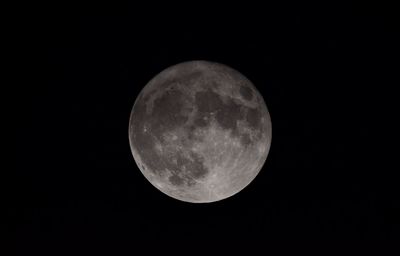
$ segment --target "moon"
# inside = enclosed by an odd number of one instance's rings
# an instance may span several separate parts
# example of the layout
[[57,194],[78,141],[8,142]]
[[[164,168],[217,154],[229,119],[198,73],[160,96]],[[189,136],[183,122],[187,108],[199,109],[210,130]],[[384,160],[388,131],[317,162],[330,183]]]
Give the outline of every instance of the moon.
[[182,201],[194,203],[206,203],[218,201],[230,197],[245,188],[257,176],[265,162],[271,145],[272,129],[269,112],[263,98],[252,82],[239,72],[223,64],[206,61],[190,61],[174,65],[164,70],[149,81],[136,98],[129,120],[129,140],[132,153],[137,166],[149,182],[166,195]]

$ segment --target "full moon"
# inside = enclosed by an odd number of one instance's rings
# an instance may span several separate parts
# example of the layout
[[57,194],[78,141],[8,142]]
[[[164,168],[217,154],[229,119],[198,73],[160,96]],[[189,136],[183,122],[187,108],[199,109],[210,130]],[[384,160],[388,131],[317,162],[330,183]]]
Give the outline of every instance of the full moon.
[[270,116],[263,98],[252,82],[239,72],[223,64],[205,61],[191,61],[181,63],[167,68],[150,80],[137,97],[130,115],[129,126],[129,142],[135,162],[146,179],[160,191],[173,198],[183,201],[195,203],[215,202],[229,197],[237,193],[251,183],[260,171],[266,160],[270,148],[272,132]]

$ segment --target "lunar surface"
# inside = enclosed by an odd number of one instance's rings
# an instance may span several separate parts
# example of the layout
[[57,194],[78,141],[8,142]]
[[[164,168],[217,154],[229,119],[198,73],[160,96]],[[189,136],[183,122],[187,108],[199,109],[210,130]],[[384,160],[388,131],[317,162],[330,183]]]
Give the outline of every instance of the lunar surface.
[[270,148],[272,131],[270,116],[266,105],[261,95],[252,83],[237,71],[225,65],[206,61],[192,61],[178,64],[168,68],[157,75],[142,89],[135,102],[131,113],[129,127],[129,139],[132,153],[136,163],[143,174],[157,189],[173,198],[187,202],[202,203],[218,201],[231,196],[242,190],[256,177],[266,160]]

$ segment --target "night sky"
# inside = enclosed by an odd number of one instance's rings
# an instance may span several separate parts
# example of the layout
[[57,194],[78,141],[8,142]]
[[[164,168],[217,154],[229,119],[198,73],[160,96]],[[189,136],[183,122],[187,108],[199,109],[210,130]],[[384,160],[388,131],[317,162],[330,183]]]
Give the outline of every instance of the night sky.
[[[102,241],[102,245],[123,250],[132,244],[171,239],[180,241],[237,240],[259,243],[279,239],[399,239],[399,199],[395,192],[398,180],[393,177],[394,168],[387,162],[382,132],[377,130],[390,126],[385,119],[390,116],[393,93],[388,89],[394,86],[388,75],[396,69],[390,65],[393,55],[395,29],[391,19],[380,9],[350,4],[346,6],[323,6],[319,9],[293,7],[276,16],[273,9],[257,12],[231,12],[189,13],[185,11],[162,15],[132,8],[119,15],[74,15],[54,13],[40,18],[39,24],[31,33],[32,51],[30,83],[21,90],[19,100],[24,103],[16,118],[22,123],[16,129],[18,135],[14,138],[16,179],[10,191],[9,232],[18,252],[52,245],[61,251],[70,245],[90,245]],[[272,119],[272,142],[268,159],[256,179],[238,194],[220,202],[207,204],[191,204],[172,199],[154,188],[144,177],[136,166],[129,147],[128,134],[129,115],[137,95],[151,78],[169,66],[188,60],[207,60],[223,63],[239,71],[252,81],[264,97]]]

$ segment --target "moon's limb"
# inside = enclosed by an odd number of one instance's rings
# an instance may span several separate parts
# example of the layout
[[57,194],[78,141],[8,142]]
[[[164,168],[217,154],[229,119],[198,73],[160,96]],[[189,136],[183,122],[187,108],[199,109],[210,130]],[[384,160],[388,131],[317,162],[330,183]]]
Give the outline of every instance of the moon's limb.
[[174,198],[189,202],[212,202],[226,198],[238,192],[248,185],[259,172],[267,157],[271,140],[271,124],[268,110],[261,96],[252,83],[235,70],[220,64],[201,61],[193,61],[179,64],[166,69],[149,82],[139,95],[132,110],[130,122],[130,143],[135,161],[146,178],[161,191]]

